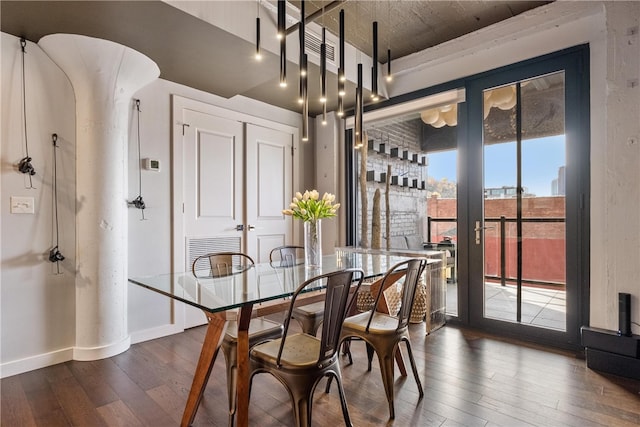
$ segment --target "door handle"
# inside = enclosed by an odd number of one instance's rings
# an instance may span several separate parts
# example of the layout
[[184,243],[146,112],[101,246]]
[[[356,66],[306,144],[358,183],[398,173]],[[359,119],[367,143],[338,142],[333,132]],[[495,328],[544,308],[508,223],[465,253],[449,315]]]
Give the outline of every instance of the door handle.
[[[245,225],[243,224],[237,224],[235,228],[236,231],[244,231],[245,229]],[[257,228],[253,225],[247,225],[246,228],[248,231],[252,231],[256,229]]]
[[496,228],[493,226],[482,226],[480,225],[480,221],[476,221],[474,230],[475,232],[475,242],[478,246],[481,242],[481,232],[482,230]]

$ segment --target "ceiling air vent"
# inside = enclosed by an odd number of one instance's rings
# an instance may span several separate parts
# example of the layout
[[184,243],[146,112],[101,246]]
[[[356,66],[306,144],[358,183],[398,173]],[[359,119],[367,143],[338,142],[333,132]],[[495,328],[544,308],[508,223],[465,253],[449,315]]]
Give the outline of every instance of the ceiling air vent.
[[[319,36],[311,32],[307,31],[305,33],[305,50],[308,52],[313,52],[319,56],[320,56],[320,48],[322,40]],[[334,62],[335,64],[335,46],[327,41],[326,55],[327,61]]]

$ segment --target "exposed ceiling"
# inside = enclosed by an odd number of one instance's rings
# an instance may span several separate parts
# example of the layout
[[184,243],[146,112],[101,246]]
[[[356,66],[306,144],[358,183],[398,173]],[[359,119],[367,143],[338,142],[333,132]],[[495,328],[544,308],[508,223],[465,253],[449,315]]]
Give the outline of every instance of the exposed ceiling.
[[[297,100],[298,85],[289,85],[285,91],[278,87],[278,56],[268,54],[258,68],[251,63],[254,50],[253,44],[161,1],[15,1],[1,0],[0,5],[0,30],[19,37],[23,36],[35,43],[43,36],[54,33],[73,33],[111,40],[130,47],[148,56],[157,63],[161,71],[161,78],[225,97],[241,95],[294,111],[300,110]],[[373,20],[378,21],[379,62],[387,63],[387,48],[391,48],[393,60],[417,52],[474,31],[542,5],[550,1],[420,1],[398,0],[366,1],[332,1],[306,0],[306,16],[316,14],[315,21],[334,34],[338,33],[339,9],[345,9],[345,41],[368,55],[372,54],[371,33]],[[336,75],[328,74],[328,88],[337,87]],[[309,99],[316,99],[319,88],[309,87]],[[320,105],[310,105],[310,115],[320,114]],[[311,69],[310,79],[319,78],[317,67]],[[330,99],[328,106],[329,111],[337,109],[336,103]],[[352,94],[355,90],[353,84],[348,84],[347,91]],[[290,1],[292,6],[299,7],[300,0]],[[254,15],[245,17],[254,25]],[[349,107],[353,102],[345,101],[345,108]]]

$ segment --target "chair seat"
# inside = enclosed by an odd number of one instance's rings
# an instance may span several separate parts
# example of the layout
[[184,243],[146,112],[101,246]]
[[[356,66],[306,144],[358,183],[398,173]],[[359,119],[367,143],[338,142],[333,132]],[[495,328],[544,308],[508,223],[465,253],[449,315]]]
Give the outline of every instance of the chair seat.
[[324,320],[324,301],[319,301],[314,303],[298,306],[293,309],[292,317],[300,323],[303,332],[314,336],[317,335],[317,331]]
[[[311,368],[317,366],[320,347],[320,340],[313,336],[306,334],[292,334],[287,337],[286,346],[284,347],[280,362],[284,368],[290,367],[299,369],[308,367]],[[259,360],[263,363],[267,363],[275,365],[280,345],[280,339],[279,339],[278,339],[254,346],[251,351],[251,358]]]
[[[369,328],[369,334],[384,335],[388,334],[391,335],[396,333],[398,326],[398,319],[383,313],[375,312]],[[347,336],[349,331],[352,331],[364,333],[371,314],[371,312],[365,312],[346,318],[343,327],[343,336]]]
[[[250,347],[256,343],[281,337],[283,329],[283,324],[271,321],[262,317],[258,317],[250,321],[248,330],[249,338],[249,345]],[[228,321],[227,328],[224,338],[224,342],[228,344],[232,342],[237,342],[238,336],[238,325],[236,321]]]

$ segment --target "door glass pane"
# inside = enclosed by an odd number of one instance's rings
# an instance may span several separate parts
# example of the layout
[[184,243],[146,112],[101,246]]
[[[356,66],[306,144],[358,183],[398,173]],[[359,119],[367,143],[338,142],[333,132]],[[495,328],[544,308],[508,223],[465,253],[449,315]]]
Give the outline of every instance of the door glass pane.
[[[441,285],[432,284],[430,307],[431,326],[444,322],[445,314],[457,315],[457,131],[458,103],[438,105],[392,118],[366,123],[365,128],[368,145],[355,151],[356,186],[357,190],[356,239],[357,245],[377,249],[397,251],[418,251],[418,255],[441,260],[443,264]],[[387,215],[387,197],[390,211]]]
[[[502,87],[485,90],[484,151],[484,256],[484,317],[566,331],[566,291],[565,210],[564,175],[566,160],[566,151],[564,131],[564,72],[543,76]],[[516,93],[519,88],[521,96],[521,118],[517,118]]]
[[455,148],[446,150],[429,153],[427,157],[427,201],[428,225],[430,248],[445,251],[445,260],[446,264],[445,275],[447,286],[446,315],[458,316],[457,255],[457,164],[458,150]]

